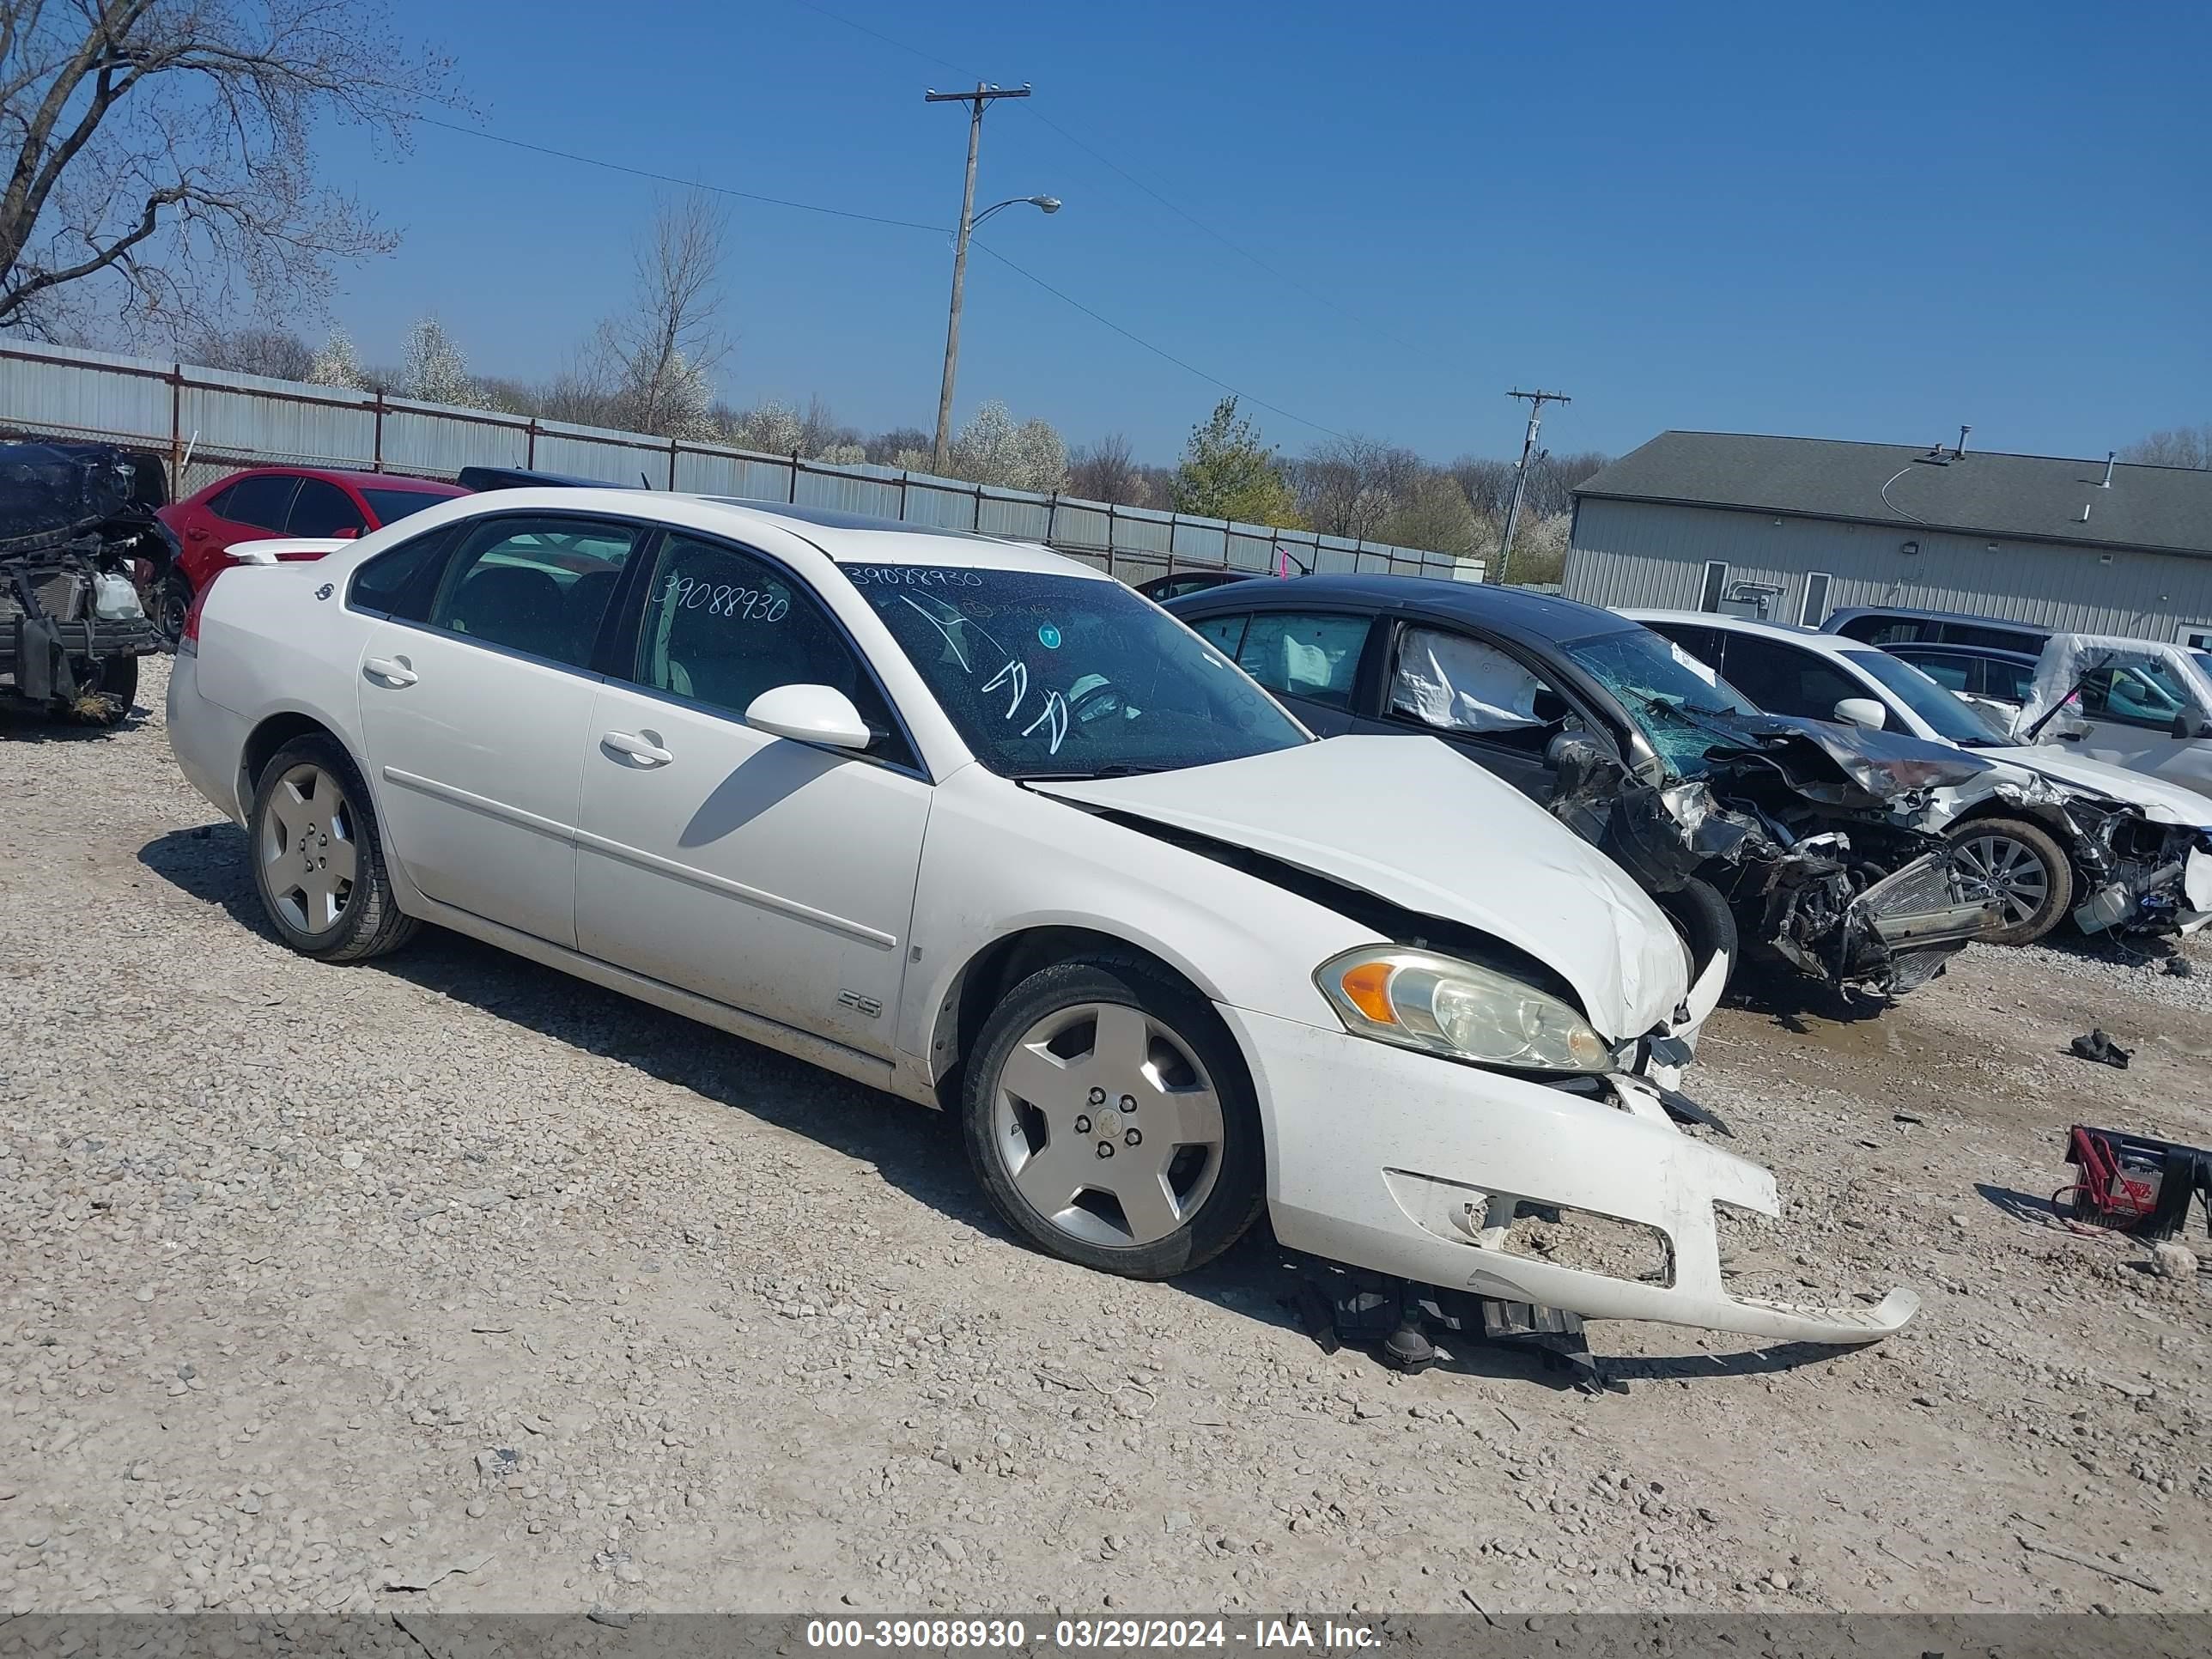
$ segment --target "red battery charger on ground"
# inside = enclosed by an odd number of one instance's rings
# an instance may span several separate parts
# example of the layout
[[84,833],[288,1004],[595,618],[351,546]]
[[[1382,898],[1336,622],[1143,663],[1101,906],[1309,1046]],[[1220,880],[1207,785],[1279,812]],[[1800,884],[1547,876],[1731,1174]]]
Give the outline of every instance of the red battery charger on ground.
[[2208,1235],[2212,1235],[2212,1152],[2137,1134],[2075,1125],[2070,1129],[2065,1158],[2081,1171],[2079,1180],[2054,1194],[2053,1200],[2075,1221],[2149,1239],[2171,1238],[2185,1225],[2192,1196],[2203,1193],[2208,1204]]

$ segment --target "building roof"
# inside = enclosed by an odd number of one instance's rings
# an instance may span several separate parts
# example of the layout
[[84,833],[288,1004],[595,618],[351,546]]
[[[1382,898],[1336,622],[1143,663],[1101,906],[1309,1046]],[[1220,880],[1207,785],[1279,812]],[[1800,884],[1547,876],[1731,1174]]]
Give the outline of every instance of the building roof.
[[2012,538],[2212,555],[2212,471],[2125,464],[2113,466],[2111,488],[2102,488],[2106,462],[2021,455],[1906,446],[1722,433],[1668,431],[1602,469],[1577,489],[1577,496],[1746,509],[1894,526],[1907,534],[1915,527]]

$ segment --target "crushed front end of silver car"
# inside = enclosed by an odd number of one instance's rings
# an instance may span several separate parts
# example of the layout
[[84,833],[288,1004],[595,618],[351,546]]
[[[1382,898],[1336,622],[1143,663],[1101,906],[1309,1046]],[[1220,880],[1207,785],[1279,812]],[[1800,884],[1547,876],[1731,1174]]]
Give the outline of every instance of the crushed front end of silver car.
[[1632,775],[1591,742],[1568,739],[1554,750],[1560,780],[1551,810],[1657,896],[1703,879],[1723,895],[1744,933],[1806,974],[1834,984],[1895,998],[1929,981],[1960,948],[2002,929],[2002,903],[1973,890],[1941,829],[1959,795],[1993,770],[1967,753],[1907,739],[1774,718],[1698,714],[1709,740],[1692,776],[1656,786]]

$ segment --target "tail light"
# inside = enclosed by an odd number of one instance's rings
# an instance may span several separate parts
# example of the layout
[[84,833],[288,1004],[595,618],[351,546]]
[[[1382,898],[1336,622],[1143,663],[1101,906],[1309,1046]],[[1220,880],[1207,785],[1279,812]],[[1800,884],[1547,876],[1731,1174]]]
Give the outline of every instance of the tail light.
[[213,588],[215,577],[220,574],[218,571],[194,593],[183,619],[177,648],[179,653],[197,655],[201,614],[208,596]]

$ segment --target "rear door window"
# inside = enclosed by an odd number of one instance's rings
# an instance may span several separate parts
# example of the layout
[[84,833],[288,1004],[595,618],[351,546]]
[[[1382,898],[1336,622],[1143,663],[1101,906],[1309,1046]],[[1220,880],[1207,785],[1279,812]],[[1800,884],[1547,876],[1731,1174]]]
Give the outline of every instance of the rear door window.
[[233,522],[280,533],[286,526],[293,498],[301,480],[294,475],[263,475],[242,479],[217,499],[222,505],[210,504],[221,516]]
[[2008,702],[2026,704],[2034,674],[2034,665],[2020,664],[2000,659],[1988,659],[1984,661],[1983,690],[1987,696]]
[[348,532],[357,534],[367,527],[365,516],[343,489],[324,479],[300,478],[297,495],[290,507],[286,526],[289,534],[304,538],[333,538]]
[[427,619],[428,624],[480,641],[581,669],[590,665],[598,634],[627,561],[647,532],[642,527],[609,521],[534,516],[479,520],[463,537],[441,581]]
[[1236,655],[1238,664],[1257,684],[1279,695],[1307,699],[1334,709],[1350,710],[1361,658],[1372,625],[1370,618],[1353,614],[1261,612],[1250,617]]
[[1975,672],[1978,660],[1961,654],[1919,649],[1899,650],[1893,653],[1914,665],[1942,687],[1954,692],[1974,692],[1980,689]]
[[1990,649],[2011,650],[2033,654],[2039,653],[2048,637],[2047,633],[1977,624],[1947,623],[1941,625],[1940,638],[1946,642]]

